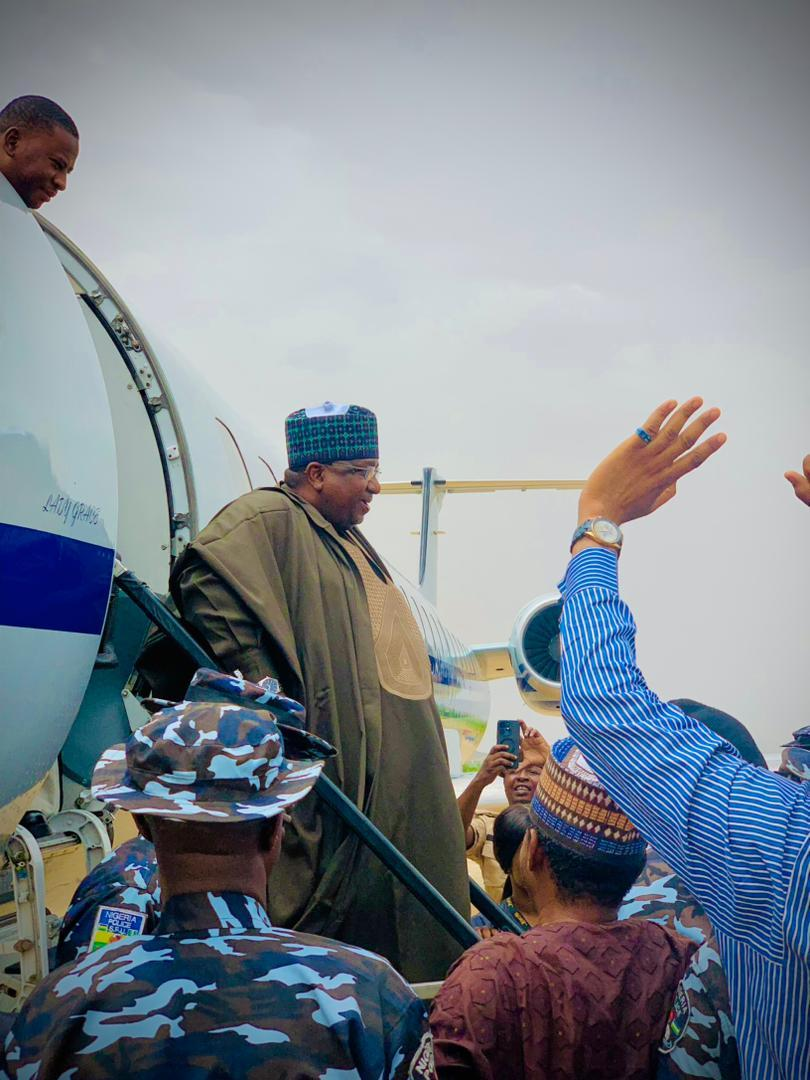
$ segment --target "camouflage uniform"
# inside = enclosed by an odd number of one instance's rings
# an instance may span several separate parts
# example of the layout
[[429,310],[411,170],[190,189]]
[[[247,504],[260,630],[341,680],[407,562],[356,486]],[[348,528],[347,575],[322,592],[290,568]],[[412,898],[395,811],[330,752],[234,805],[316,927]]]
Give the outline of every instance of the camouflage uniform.
[[144,838],[139,836],[125,842],[107,856],[79,885],[62,922],[56,956],[57,965],[68,963],[85,954],[90,940],[98,908],[103,905],[136,910],[146,915],[145,933],[153,933],[160,913],[160,889],[154,845]]
[[793,733],[793,741],[785,745],[782,756],[782,766],[779,771],[793,779],[805,782],[810,780],[810,726],[806,726]]
[[332,1080],[434,1077],[425,1008],[384,959],[327,939],[274,928],[256,900],[239,893],[177,895],[168,900],[154,935],[120,941],[52,973],[32,995],[6,1043],[5,1077],[32,1080],[128,1077],[305,1078]]
[[[436,1079],[426,1009],[385,959],[328,939],[272,927],[264,906],[253,896],[230,891],[185,893],[167,899],[153,933],[119,939],[51,973],[25,1003],[0,1056],[0,1080],[78,1080],[115,1077],[184,1078],[320,1078],[324,1080]],[[269,819],[310,793],[331,747],[308,734],[276,724],[267,713],[290,719],[289,709],[262,687],[215,673],[198,672],[187,700],[160,712],[124,744],[105,751],[93,775],[93,795],[138,814],[178,821],[218,822],[237,833],[238,823]],[[101,899],[122,901],[128,888],[120,854],[90,875],[74,901],[73,945],[78,948],[78,930]],[[135,907],[139,907],[154,875],[148,862],[139,869]]]
[[668,1019],[659,1055],[658,1079],[663,1080],[685,1077],[717,1078],[721,1080],[733,1080],[741,1076],[735,1032],[731,1016],[727,985],[714,932],[708,917],[671,869],[657,853],[651,852],[644,870],[626,896],[619,912],[619,919],[636,918],[648,919],[671,928],[699,944],[678,987]]

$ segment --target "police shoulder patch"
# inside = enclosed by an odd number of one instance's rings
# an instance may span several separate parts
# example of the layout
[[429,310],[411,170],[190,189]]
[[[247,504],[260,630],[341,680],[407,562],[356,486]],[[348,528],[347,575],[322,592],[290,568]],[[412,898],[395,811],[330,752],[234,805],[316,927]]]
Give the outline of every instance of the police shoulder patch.
[[102,905],[98,908],[88,951],[92,952],[121,939],[136,936],[143,934],[147,915],[133,910]]
[[433,1041],[431,1033],[427,1031],[423,1036],[410,1064],[408,1076],[420,1080],[436,1080],[436,1075]]
[[682,1037],[689,1022],[691,1011],[691,1005],[682,980],[677,989],[667,1021],[662,1042],[659,1048],[661,1053],[668,1054],[673,1051]]

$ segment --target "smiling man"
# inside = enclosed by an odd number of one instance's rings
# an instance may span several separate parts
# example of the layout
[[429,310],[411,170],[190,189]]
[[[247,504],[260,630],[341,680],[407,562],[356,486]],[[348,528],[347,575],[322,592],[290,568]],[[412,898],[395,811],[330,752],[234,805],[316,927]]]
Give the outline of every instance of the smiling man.
[[30,95],[13,99],[0,112],[0,170],[29,209],[39,209],[67,187],[68,177],[75,165],[79,151],[79,133],[74,121],[57,103],[45,97]]
[[[306,704],[308,729],[339,749],[326,773],[464,916],[470,915],[463,832],[449,774],[426,648],[408,604],[383,562],[358,529],[380,488],[377,420],[368,408],[328,403],[292,413],[285,421],[289,467],[280,487],[250,491],[223,509],[188,548],[172,572],[172,594],[183,617],[224,668],[257,681],[269,675],[278,679],[286,693]],[[268,902],[272,919],[283,926],[325,934],[384,954],[411,982],[440,979],[461,949],[360,842],[317,799],[296,810],[286,832],[277,887]]]
[[495,855],[493,830],[497,814],[491,810],[479,810],[478,805],[483,792],[496,778],[501,777],[508,806],[530,803],[538,780],[549,752],[549,745],[539,731],[520,721],[522,730],[520,746],[521,760],[515,765],[513,756],[504,744],[497,744],[490,749],[478,772],[458,798],[458,806],[465,831],[466,857],[480,867],[485,889],[496,903],[501,901],[506,876]]

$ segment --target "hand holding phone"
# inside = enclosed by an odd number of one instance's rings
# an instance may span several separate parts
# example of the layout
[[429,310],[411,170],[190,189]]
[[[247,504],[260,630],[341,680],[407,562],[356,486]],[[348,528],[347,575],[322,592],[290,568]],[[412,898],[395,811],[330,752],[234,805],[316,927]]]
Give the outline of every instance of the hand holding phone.
[[519,763],[520,753],[521,729],[520,721],[516,720],[499,720],[497,723],[497,743],[506,746],[509,752],[514,755],[514,760],[509,769],[516,769]]

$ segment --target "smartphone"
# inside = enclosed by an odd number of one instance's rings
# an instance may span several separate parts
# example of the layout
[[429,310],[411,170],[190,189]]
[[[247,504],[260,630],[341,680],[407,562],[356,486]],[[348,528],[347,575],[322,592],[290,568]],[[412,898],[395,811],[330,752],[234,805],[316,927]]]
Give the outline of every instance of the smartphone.
[[517,769],[519,762],[521,730],[520,722],[517,720],[498,720],[496,730],[496,739],[498,744],[506,745],[510,753],[515,754],[515,760],[511,766],[512,769]]

